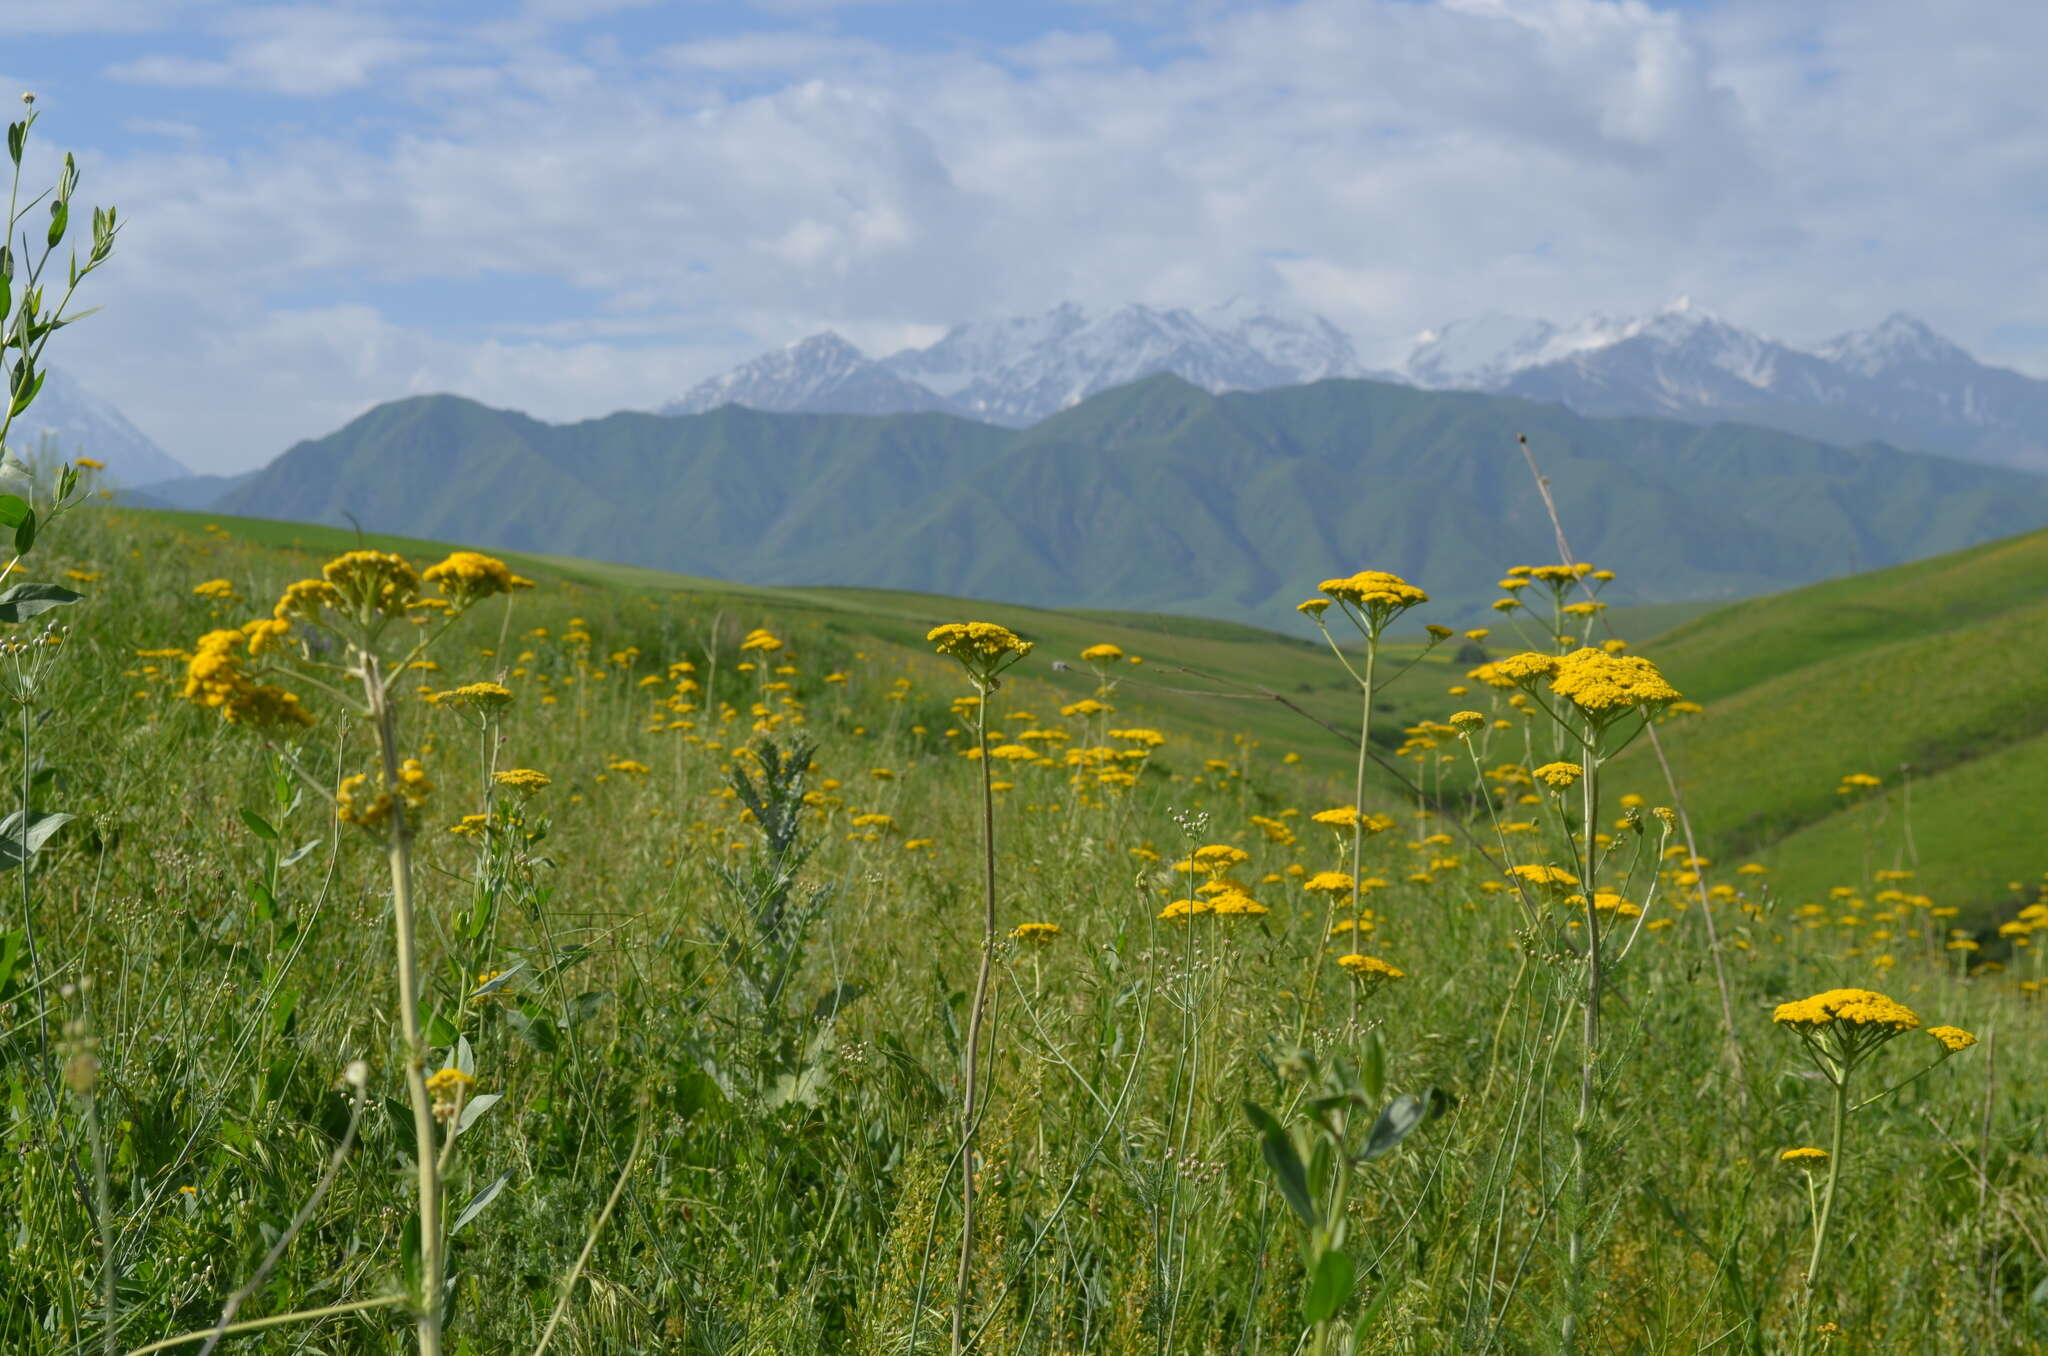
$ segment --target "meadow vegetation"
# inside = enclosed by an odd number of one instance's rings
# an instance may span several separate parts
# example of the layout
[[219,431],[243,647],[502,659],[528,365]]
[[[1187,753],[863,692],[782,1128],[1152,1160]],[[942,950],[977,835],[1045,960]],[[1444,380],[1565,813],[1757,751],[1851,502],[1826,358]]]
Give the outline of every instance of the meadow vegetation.
[[[12,476],[0,502],[17,547],[0,605],[9,914],[0,925],[1,1351],[558,1352],[1966,1352],[2037,1350],[2048,1334],[2038,931],[2048,924],[2042,872],[1979,886],[1942,825],[1973,812],[1967,785],[2030,786],[2039,665],[1936,661],[2015,638],[1998,623],[2032,606],[2020,567],[1998,549],[1850,589],[1911,602],[1850,625],[1810,594],[1739,606],[1640,647],[1615,634],[1605,571],[1571,559],[1507,565],[1489,626],[1429,626],[1427,583],[1370,569],[1302,583],[1302,644],[1247,631],[889,595],[754,591],[631,571],[107,508],[88,460]],[[1910,805],[1896,760],[1926,763],[1946,757]],[[1821,831],[1847,842],[1801,868],[1791,855]],[[1771,662],[1725,637],[1779,634]]]

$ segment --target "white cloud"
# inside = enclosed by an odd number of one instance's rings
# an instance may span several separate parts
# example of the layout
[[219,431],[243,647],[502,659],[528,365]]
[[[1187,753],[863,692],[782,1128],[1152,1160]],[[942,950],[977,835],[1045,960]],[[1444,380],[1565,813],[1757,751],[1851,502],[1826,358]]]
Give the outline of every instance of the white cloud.
[[[1029,45],[904,53],[818,25],[645,48],[591,41],[564,51],[535,26],[480,38],[369,7],[217,15],[219,51],[183,57],[240,86],[302,93],[356,90],[390,133],[296,132],[228,154],[144,144],[87,172],[133,223],[105,288],[104,372],[83,373],[195,463],[245,465],[386,395],[449,388],[556,416],[658,404],[725,363],[829,325],[878,352],[962,318],[1040,310],[1061,299],[1203,303],[1244,291],[1320,308],[1371,344],[1480,310],[1554,315],[1637,310],[1684,291],[1736,319],[1797,341],[1914,309],[1968,344],[2032,332],[2048,303],[2048,242],[2036,228],[2048,131],[2032,112],[2048,11],[1987,1],[1934,11],[1907,0],[1733,0],[1708,10],[1663,11],[1631,0],[1302,0],[1271,7],[1216,6],[1172,35],[1174,58],[1140,65],[1099,32],[1048,32]],[[489,275],[559,281],[595,297],[584,314],[510,313],[487,326],[406,303],[406,289]],[[337,277],[368,285],[384,307],[308,305]],[[1990,356],[2048,365],[2048,351],[1991,351]]]

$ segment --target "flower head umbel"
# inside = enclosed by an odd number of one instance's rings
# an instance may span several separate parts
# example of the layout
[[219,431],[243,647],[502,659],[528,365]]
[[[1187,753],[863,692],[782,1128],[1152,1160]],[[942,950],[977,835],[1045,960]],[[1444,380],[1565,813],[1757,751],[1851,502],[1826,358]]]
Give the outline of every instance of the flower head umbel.
[[1406,973],[1378,956],[1353,953],[1338,957],[1337,962],[1358,984],[1362,992],[1369,994],[1388,983],[1406,978]]
[[1030,653],[1034,644],[1021,639],[1007,628],[993,622],[945,623],[932,629],[926,636],[940,654],[952,657],[963,666],[977,686],[992,688],[998,685],[998,675]]
[[1843,1080],[1864,1057],[1894,1037],[1921,1026],[1919,1015],[1885,994],[1863,989],[1845,988],[1825,991],[1801,1000],[1781,1004],[1774,1010],[1774,1021],[1799,1035],[1824,1075],[1836,1082]]
[[1926,1033],[1942,1046],[1945,1055],[1957,1053],[1967,1049],[1977,1043],[1977,1038],[1971,1033],[1958,1027],[1942,1025],[1928,1028]]
[[1601,648],[1585,647],[1557,659],[1551,679],[1551,692],[1569,702],[1595,724],[1606,724],[1633,711],[1660,708],[1681,697],[1651,661],[1638,655],[1612,654]]
[[301,705],[298,696],[282,688],[255,681],[248,672],[247,661],[275,636],[269,629],[253,634],[249,629],[223,629],[209,632],[199,638],[188,664],[183,696],[196,704],[219,710],[227,722],[269,732],[287,732],[313,725],[313,718]]
[[512,573],[501,560],[476,552],[464,550],[451,553],[446,559],[426,570],[421,577],[425,583],[434,584],[453,607],[459,610],[493,596],[532,586],[532,582]]
[[401,617],[417,596],[420,585],[419,576],[403,558],[391,553],[372,550],[348,551],[328,562],[322,569],[323,579],[334,588],[341,609],[356,615],[359,620],[366,622],[375,617]]
[[1029,922],[1020,924],[1013,928],[1009,934],[1012,939],[1022,943],[1037,946],[1049,945],[1063,933],[1060,925],[1041,922]]
[[1324,594],[1342,604],[1367,633],[1376,638],[1391,621],[1413,607],[1428,601],[1427,593],[1399,576],[1385,571],[1365,570],[1351,576],[1324,580],[1319,587]]
[[1815,1147],[1797,1147],[1783,1151],[1779,1156],[1780,1163],[1812,1170],[1825,1165],[1830,1156],[1826,1150]]

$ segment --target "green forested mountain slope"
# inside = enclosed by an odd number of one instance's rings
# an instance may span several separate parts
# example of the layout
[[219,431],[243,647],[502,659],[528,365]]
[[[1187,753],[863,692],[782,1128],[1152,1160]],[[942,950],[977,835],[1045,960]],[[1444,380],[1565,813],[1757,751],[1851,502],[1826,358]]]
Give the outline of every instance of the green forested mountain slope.
[[882,416],[765,414],[734,407],[682,418],[629,414],[557,427],[452,397],[419,397],[379,407],[329,437],[298,445],[218,504],[219,510],[594,557],[766,584],[845,584],[988,597],[1038,605],[1133,608],[1276,621],[1315,579],[1368,562],[1421,580],[1446,603],[1478,606],[1500,565],[1551,555],[1549,524],[1513,439],[1528,432],[1582,556],[1627,566],[1613,598],[1625,602],[1744,596],[1886,565],[2048,523],[2048,479],[1875,447],[1844,449],[1748,426],[1579,417],[1555,405],[1346,380],[1219,397],[1163,375],[1101,394],[1029,429],[1010,431],[936,414]]

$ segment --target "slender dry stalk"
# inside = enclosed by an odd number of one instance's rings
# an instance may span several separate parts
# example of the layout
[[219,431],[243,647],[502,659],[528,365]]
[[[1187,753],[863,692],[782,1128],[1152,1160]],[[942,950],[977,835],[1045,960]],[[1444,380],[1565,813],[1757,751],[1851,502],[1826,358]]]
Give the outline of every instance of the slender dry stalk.
[[993,955],[996,944],[997,877],[994,835],[992,774],[987,733],[988,690],[984,688],[976,708],[976,735],[980,754],[984,903],[982,949],[970,1015],[965,1054],[965,1075],[962,1109],[962,1226],[952,1323],[952,1349],[956,1356],[966,1348],[966,1326],[971,1303],[971,1273],[974,1224],[974,1147],[979,1087],[979,1050],[992,975]]

